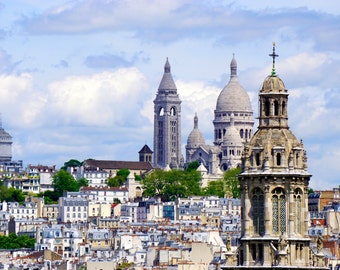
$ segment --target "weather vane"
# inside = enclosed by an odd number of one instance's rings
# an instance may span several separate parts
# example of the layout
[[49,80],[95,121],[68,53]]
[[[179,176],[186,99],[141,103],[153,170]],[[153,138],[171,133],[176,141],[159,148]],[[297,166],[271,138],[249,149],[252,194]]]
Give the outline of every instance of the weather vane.
[[273,42],[273,50],[271,54],[268,55],[271,56],[273,58],[272,67],[272,74],[270,75],[275,76],[276,76],[275,69],[275,58],[279,56],[279,55],[275,53],[275,42]]

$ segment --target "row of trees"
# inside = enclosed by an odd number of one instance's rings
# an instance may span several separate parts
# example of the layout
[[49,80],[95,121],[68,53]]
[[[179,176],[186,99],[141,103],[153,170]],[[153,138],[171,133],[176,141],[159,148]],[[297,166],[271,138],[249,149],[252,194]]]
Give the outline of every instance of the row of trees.
[[202,178],[200,173],[196,170],[199,164],[193,161],[184,171],[178,170],[165,171],[161,170],[156,170],[145,177],[142,181],[144,191],[143,196],[159,197],[164,201],[169,201],[174,200],[178,197],[185,197],[197,195],[211,196],[240,198],[240,191],[238,177],[237,177],[240,172],[240,168],[233,169],[229,170],[224,174],[224,178],[219,180],[209,182],[207,187],[201,189],[201,184]]
[[28,248],[32,249],[34,248],[35,240],[34,238],[31,238],[27,235],[17,236],[16,234],[12,233],[7,236],[0,236],[0,249],[9,249],[7,250],[13,249]]
[[16,202],[23,203],[25,198],[25,194],[20,190],[16,189],[12,187],[10,188],[6,188],[3,183],[4,182],[0,181],[0,202],[6,201],[7,202]]

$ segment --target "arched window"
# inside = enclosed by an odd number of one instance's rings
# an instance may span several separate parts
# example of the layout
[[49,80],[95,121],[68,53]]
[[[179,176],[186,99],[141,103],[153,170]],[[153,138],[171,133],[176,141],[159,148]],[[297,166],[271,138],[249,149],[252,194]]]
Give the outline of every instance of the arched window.
[[260,166],[261,165],[260,158],[260,153],[256,153],[255,157],[256,165],[256,166]]
[[253,221],[254,233],[256,234],[263,235],[264,233],[264,195],[263,191],[259,188],[258,187],[253,190],[252,195],[252,213]]
[[244,133],[243,129],[240,129],[240,137],[243,138],[244,134]]
[[159,116],[163,116],[164,114],[164,109],[162,106],[159,110]]
[[294,210],[295,214],[294,217],[295,221],[294,223],[295,229],[295,233],[302,235],[302,228],[301,224],[302,218],[303,218],[301,208],[302,210],[302,190],[298,188],[294,190]]
[[277,116],[279,115],[279,105],[277,100],[275,100],[274,103],[274,115]]
[[170,110],[170,114],[171,116],[175,116],[176,114],[176,108],[174,107],[173,106]]
[[270,114],[270,102],[267,98],[265,101],[265,116],[269,116]]
[[275,188],[272,192],[272,227],[273,233],[280,234],[286,232],[286,199],[284,191],[282,188]]
[[282,103],[282,114],[285,115],[286,115],[286,104],[284,100]]

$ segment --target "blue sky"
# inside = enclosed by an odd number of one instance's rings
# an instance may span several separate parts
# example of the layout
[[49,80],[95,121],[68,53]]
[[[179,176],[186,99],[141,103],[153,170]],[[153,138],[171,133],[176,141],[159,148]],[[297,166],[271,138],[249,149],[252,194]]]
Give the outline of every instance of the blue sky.
[[208,143],[213,139],[213,114],[218,94],[228,81],[230,73],[229,66],[234,52],[237,61],[239,81],[250,95],[255,115],[258,116],[257,95],[262,83],[271,70],[271,60],[268,55],[272,48],[272,42],[276,42],[276,50],[279,55],[276,62],[276,69],[289,91],[289,126],[296,136],[303,140],[308,157],[309,171],[313,176],[310,185],[316,189],[339,187],[340,180],[340,88],[340,3],[331,0],[323,1],[247,1],[131,0],[127,1],[93,0],[74,1],[16,0],[6,1],[0,0],[0,104],[3,128],[13,136],[13,160],[23,159],[25,164],[61,165],[71,158],[82,160],[89,158],[120,160],[138,160],[138,152],[146,142],[153,149],[153,101],[162,76],[165,61],[168,56],[182,103],[182,139],[184,147],[188,135],[193,127],[193,118],[196,111],[199,118],[199,127]]

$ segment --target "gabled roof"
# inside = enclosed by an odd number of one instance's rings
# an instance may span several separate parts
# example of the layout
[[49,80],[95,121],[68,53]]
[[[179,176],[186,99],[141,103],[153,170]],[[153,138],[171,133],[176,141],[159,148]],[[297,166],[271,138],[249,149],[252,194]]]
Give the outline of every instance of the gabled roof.
[[152,154],[153,152],[149,147],[149,146],[145,144],[141,150],[140,149],[139,153],[143,153]]
[[123,161],[103,160],[99,160],[89,159],[84,161],[84,167],[95,167],[100,169],[113,170],[127,169],[132,170],[137,170],[148,171],[153,169],[153,168],[152,164],[148,162],[130,161]]

